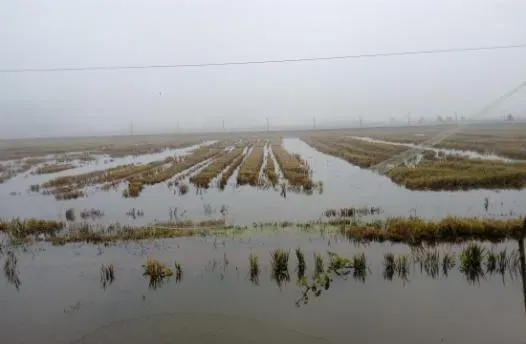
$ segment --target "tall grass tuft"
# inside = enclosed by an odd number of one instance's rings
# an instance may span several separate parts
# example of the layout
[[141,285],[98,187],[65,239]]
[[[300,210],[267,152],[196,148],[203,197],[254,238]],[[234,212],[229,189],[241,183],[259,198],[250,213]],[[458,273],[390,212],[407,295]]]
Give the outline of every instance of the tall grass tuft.
[[462,250],[460,257],[460,271],[465,275],[469,283],[474,283],[479,281],[480,277],[484,275],[482,268],[482,264],[483,262],[485,249],[479,244],[475,243],[471,243]]
[[323,274],[325,270],[324,268],[324,264],[323,257],[318,253],[314,253],[314,261],[315,263],[314,276],[317,276]]
[[384,270],[383,274],[385,279],[392,280],[396,269],[396,266],[395,257],[393,253],[389,252],[384,254],[384,261],[383,266],[384,264]]
[[15,286],[16,290],[19,290],[21,283],[19,276],[17,265],[18,261],[13,251],[8,251],[5,260],[3,270],[4,270],[4,274],[6,278],[9,283]]
[[410,265],[410,262],[407,256],[405,255],[398,255],[395,260],[396,272],[399,278],[406,281],[409,274]]
[[368,271],[366,257],[364,253],[360,253],[362,254],[357,254],[353,255],[351,262],[351,264],[353,268],[353,278],[360,281],[365,282],[365,281],[367,274],[367,269]]
[[259,265],[259,257],[251,253],[249,256],[249,272],[250,280],[253,284],[258,285],[259,283],[259,274],[260,270]]
[[280,287],[283,282],[290,280],[288,269],[289,252],[282,249],[275,249],[271,255],[271,259],[272,277]]
[[182,279],[183,274],[183,270],[181,264],[176,261],[174,264],[175,270],[176,282],[180,282]]
[[115,275],[114,268],[113,264],[101,264],[100,273],[100,279],[101,287],[104,289],[108,288],[106,287],[112,284],[115,278]]
[[329,261],[328,272],[333,272],[337,275],[348,275],[351,271],[352,265],[350,260],[344,257],[342,257],[333,252],[328,252],[329,257]]
[[490,274],[492,274],[497,270],[498,258],[498,254],[496,253],[492,250],[491,250],[487,252],[485,265],[486,267],[486,272]]
[[166,265],[160,262],[153,258],[149,257],[145,265],[143,265],[144,272],[143,275],[149,277],[149,287],[154,290],[161,286],[164,281],[168,278],[173,275],[173,271]]
[[304,255],[300,248],[298,247],[295,251],[296,256],[297,260],[297,273],[298,279],[300,279],[305,276],[306,264]]
[[74,222],[76,218],[75,213],[75,212],[74,208],[68,208],[65,213],[66,220],[72,222]]

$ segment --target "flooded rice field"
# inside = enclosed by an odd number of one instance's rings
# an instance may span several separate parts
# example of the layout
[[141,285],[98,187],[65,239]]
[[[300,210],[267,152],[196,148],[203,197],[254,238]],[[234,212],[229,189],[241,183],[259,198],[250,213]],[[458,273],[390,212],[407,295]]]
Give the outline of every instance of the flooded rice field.
[[[233,340],[255,343],[500,343],[523,343],[526,336],[525,315],[524,262],[501,273],[492,272],[486,259],[475,276],[461,268],[461,252],[467,245],[450,245],[427,249],[440,255],[440,261],[448,254],[455,257],[448,271],[437,259],[436,271],[418,258],[426,255],[405,245],[388,243],[354,244],[336,235],[320,232],[262,230],[238,235],[183,238],[103,246],[76,244],[57,247],[40,243],[15,250],[17,287],[6,279],[0,279],[0,326],[0,343],[142,343],[146,342],[229,343]],[[365,266],[361,274],[334,269],[329,284],[307,293],[299,275],[310,281],[317,268],[314,253],[322,256],[325,272],[338,260],[364,254]],[[181,272],[156,283],[143,274],[143,267],[149,256],[173,268],[174,260],[182,267]],[[270,255],[277,247],[290,253],[285,279],[276,279]],[[486,252],[499,252],[505,249],[510,257],[520,248],[515,240],[497,245],[482,244]],[[385,260],[390,252],[396,257],[407,257],[406,270],[396,269],[390,273]],[[112,264],[111,280],[101,278],[101,264]],[[250,255],[257,257],[257,276],[251,275]],[[294,251],[300,247],[306,263],[302,268]]]
[[[186,155],[195,150],[197,146],[149,155],[111,159],[103,156],[97,160],[82,163],[80,167],[56,173],[39,175],[27,173],[18,175],[0,185],[0,217],[9,219],[14,217],[64,220],[66,209],[73,208],[78,214],[85,209],[98,209],[105,215],[92,220],[98,223],[116,223],[142,225],[158,220],[166,221],[175,213],[179,219],[201,220],[212,218],[224,218],[228,224],[243,225],[271,221],[305,221],[318,220],[326,209],[350,207],[380,207],[382,217],[405,216],[416,216],[424,218],[442,218],[449,215],[463,216],[506,217],[523,214],[526,208],[526,192],[518,190],[483,190],[442,192],[432,191],[411,191],[392,182],[389,178],[350,164],[345,161],[319,152],[297,138],[285,138],[282,145],[288,152],[299,155],[307,161],[312,174],[312,180],[322,186],[307,194],[303,192],[288,192],[284,196],[278,184],[274,187],[255,187],[251,185],[238,186],[236,181],[239,167],[233,173],[222,190],[216,186],[218,177],[211,183],[213,187],[197,190],[193,184],[188,183],[188,193],[177,193],[164,182],[146,187],[138,198],[122,198],[123,185],[103,192],[100,187],[92,186],[85,189],[86,197],[69,200],[56,200],[51,196],[29,191],[31,185],[43,183],[57,177],[74,175],[132,163],[147,163],[169,157]],[[211,160],[202,163],[194,173],[207,166]],[[129,216],[131,210],[140,211],[141,216]],[[269,153],[269,159],[277,166],[276,157]],[[281,171],[277,169],[278,178],[282,179]]]

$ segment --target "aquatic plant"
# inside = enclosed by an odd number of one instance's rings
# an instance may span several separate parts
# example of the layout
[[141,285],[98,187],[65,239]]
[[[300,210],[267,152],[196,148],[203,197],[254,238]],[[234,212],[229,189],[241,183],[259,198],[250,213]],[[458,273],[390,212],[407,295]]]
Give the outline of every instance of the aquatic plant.
[[230,178],[243,161],[245,156],[243,154],[239,156],[238,156],[227,169],[222,175],[221,178],[219,185],[220,189],[223,190],[227,184]]
[[100,278],[101,288],[106,289],[108,285],[111,285],[115,279],[115,273],[113,264],[101,264],[100,271]]
[[407,276],[409,275],[410,267],[410,263],[408,257],[405,255],[399,255],[395,257],[397,258],[395,263],[396,269],[395,269],[398,276],[403,280],[407,280]]
[[470,243],[461,251],[460,258],[460,270],[466,277],[468,281],[472,283],[477,282],[484,273],[482,269],[482,264],[484,257],[485,250],[480,244],[474,243]]
[[274,160],[270,151],[271,150],[270,146],[267,147],[268,151],[266,161],[265,174],[271,186],[273,187],[277,184],[278,180],[278,178],[276,172],[276,168]]
[[183,270],[181,264],[176,261],[174,264],[175,270],[176,282],[180,282],[182,279],[183,274]]
[[282,249],[275,249],[271,254],[271,261],[272,277],[280,287],[284,281],[289,281],[290,279],[288,268],[289,251],[286,251]]
[[156,289],[164,282],[166,278],[168,278],[173,275],[173,271],[166,265],[148,256],[146,264],[142,266],[144,270],[143,275],[149,277],[149,287],[152,289]]
[[18,291],[22,283],[20,279],[18,270],[17,266],[18,260],[13,251],[9,250],[7,253],[5,260],[3,269],[4,275],[9,283],[13,285]]
[[71,164],[52,164],[48,165],[45,165],[36,169],[35,172],[37,174],[50,174],[59,172],[64,171],[70,169],[76,168],[78,166]]
[[447,277],[449,273],[450,270],[455,267],[456,263],[455,255],[453,254],[445,253],[442,260],[442,269],[443,275]]
[[298,279],[300,279],[305,276],[306,264],[304,255],[300,248],[298,247],[295,251],[296,256],[297,260],[297,271]]
[[389,252],[384,254],[384,264],[383,262],[384,267],[384,271],[383,275],[385,279],[392,280],[395,272],[396,270],[396,265],[395,256],[393,253]]
[[352,266],[351,262],[348,258],[342,257],[335,253],[330,251],[328,252],[329,258],[329,265],[327,271],[330,272],[334,273],[339,276],[342,275],[348,275],[351,271]]
[[318,253],[314,253],[314,261],[315,263],[314,276],[316,276],[324,273],[325,269],[324,268],[324,264],[323,257]]
[[80,213],[80,217],[85,220],[86,219],[94,219],[99,218],[104,216],[104,212],[98,209],[92,208],[90,209],[85,209]]
[[351,260],[351,265],[353,268],[353,278],[360,281],[365,282],[365,281],[367,274],[367,270],[368,270],[366,258],[365,253],[362,253],[358,254],[354,254]]
[[76,218],[75,213],[75,209],[73,208],[68,208],[65,213],[66,220],[72,222],[74,222]]
[[486,260],[485,264],[486,268],[486,273],[487,273],[491,274],[495,272],[497,268],[498,255],[493,250],[489,250],[486,254]]
[[259,274],[260,270],[259,265],[259,257],[251,253],[249,256],[249,274],[250,280],[253,284],[258,285],[259,283]]

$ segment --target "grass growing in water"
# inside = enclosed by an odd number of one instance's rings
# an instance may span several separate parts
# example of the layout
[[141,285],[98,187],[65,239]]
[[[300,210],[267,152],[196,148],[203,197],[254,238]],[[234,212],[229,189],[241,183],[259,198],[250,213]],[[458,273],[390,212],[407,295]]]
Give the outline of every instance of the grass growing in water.
[[259,283],[259,274],[260,270],[259,265],[259,257],[251,253],[249,257],[249,274],[250,280],[253,284],[258,285]]
[[298,247],[295,251],[296,256],[297,260],[297,271],[298,279],[300,279],[305,276],[306,264],[304,255],[300,248]]
[[324,264],[323,257],[318,253],[314,253],[314,259],[315,265],[314,276],[316,276],[324,273],[325,269],[324,268]]
[[149,277],[149,287],[152,289],[156,289],[162,285],[165,280],[173,275],[173,271],[166,265],[150,257],[149,257],[145,265],[143,265],[144,272],[143,275]]
[[174,264],[175,270],[176,282],[180,282],[182,279],[183,274],[183,270],[181,264],[176,261]]
[[18,261],[13,251],[8,251],[5,260],[3,270],[4,270],[4,274],[7,280],[10,284],[14,285],[18,291],[21,285],[21,281],[18,274],[18,270],[17,265]]
[[107,286],[112,284],[115,278],[115,273],[113,264],[101,264],[100,273],[100,279],[101,287],[106,290]]
[[447,277],[449,273],[450,270],[455,267],[456,263],[456,260],[454,255],[453,254],[445,253],[442,260],[442,269],[443,275]]
[[248,184],[254,186],[258,185],[259,180],[258,179],[261,168],[263,164],[264,158],[264,147],[262,143],[258,142],[255,145],[247,158],[241,166],[237,177],[237,181],[238,185],[244,185]]
[[470,243],[461,251],[460,258],[460,270],[467,278],[468,282],[472,283],[477,282],[484,273],[482,269],[482,265],[484,258],[485,249],[479,244],[475,243]]
[[348,258],[342,257],[333,252],[328,252],[329,258],[329,265],[327,270],[328,272],[332,272],[339,276],[344,275],[348,275],[351,271],[352,266],[351,262]]
[[283,282],[290,280],[288,269],[289,252],[282,249],[275,249],[271,254],[271,261],[272,277],[280,287]]
[[361,253],[359,254],[354,254],[351,260],[351,264],[353,268],[353,277],[357,280],[361,280],[359,281],[365,282],[366,277],[368,268],[365,253]]

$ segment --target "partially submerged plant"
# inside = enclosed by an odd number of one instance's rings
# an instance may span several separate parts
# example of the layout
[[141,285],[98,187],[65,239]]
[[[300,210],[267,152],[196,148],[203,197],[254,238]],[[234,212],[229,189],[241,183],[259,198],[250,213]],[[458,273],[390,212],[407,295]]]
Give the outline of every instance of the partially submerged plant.
[[289,252],[282,249],[275,249],[271,255],[271,259],[272,277],[280,287],[282,282],[291,280],[288,271],[288,266]]
[[176,282],[180,282],[182,279],[183,274],[183,270],[181,264],[176,261],[174,264],[175,268],[175,270]]
[[491,274],[495,272],[497,268],[498,256],[493,250],[491,250],[487,252],[485,267],[486,265],[486,272],[490,274]]
[[72,222],[74,222],[76,218],[75,213],[75,209],[73,208],[68,208],[65,213],[66,220]]
[[357,254],[353,255],[351,262],[351,264],[353,268],[353,277],[357,280],[364,282],[366,277],[368,268],[365,253],[360,253],[362,254]]
[[479,280],[484,274],[482,267],[482,261],[483,263],[485,249],[479,244],[475,243],[469,243],[462,251],[460,255],[460,270],[466,277],[469,282],[473,283]]
[[153,258],[149,257],[145,265],[143,265],[144,272],[143,275],[149,277],[150,282],[149,283],[150,288],[157,289],[162,283],[166,279],[173,275],[173,271],[166,265],[160,262]]
[[449,272],[456,264],[456,260],[454,255],[446,253],[443,257],[442,262],[442,271],[445,277],[446,276],[447,277],[449,273]]
[[320,253],[314,253],[314,259],[315,265],[314,276],[317,276],[325,272],[323,258]]
[[100,273],[100,278],[101,288],[106,289],[108,285],[112,284],[115,278],[115,275],[114,268],[113,264],[101,264]]
[[7,280],[10,284],[14,285],[17,290],[19,290],[21,283],[21,281],[18,274],[19,274],[17,266],[18,261],[13,251],[9,250],[7,253],[4,264],[4,274]]
[[329,263],[328,272],[333,272],[337,275],[348,275],[351,271],[352,265],[350,260],[344,257],[342,257],[333,252],[328,252],[330,262]]
[[384,272],[383,274],[385,279],[392,280],[396,269],[396,266],[395,257],[393,253],[389,252],[384,254],[384,261],[383,266],[384,264]]
[[306,264],[304,255],[300,248],[298,247],[295,251],[296,256],[297,260],[297,269],[298,279],[300,279],[305,276]]
[[249,256],[249,272],[250,280],[253,284],[258,285],[259,283],[259,274],[260,270],[259,265],[259,257],[251,253]]

